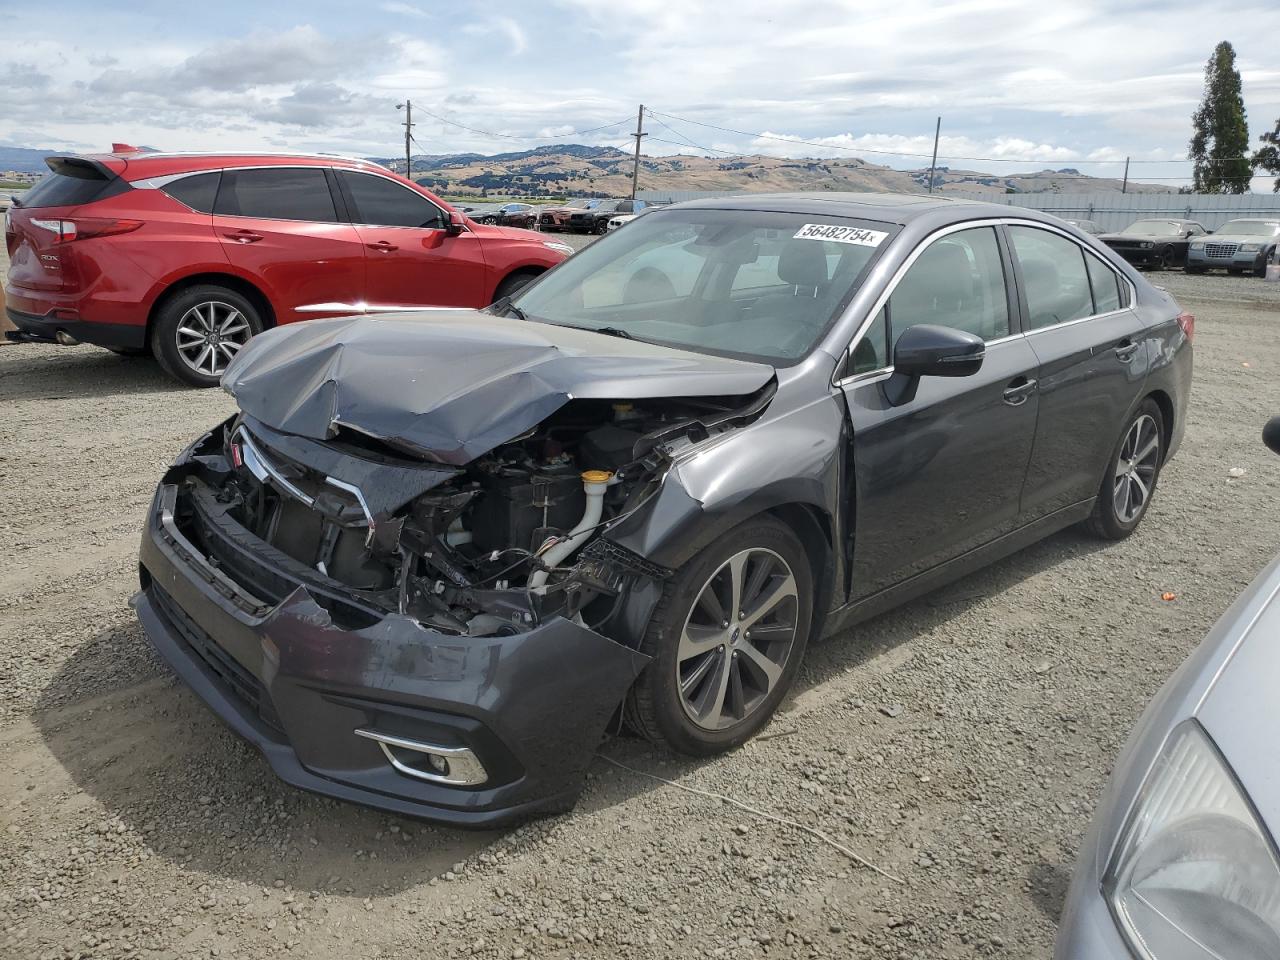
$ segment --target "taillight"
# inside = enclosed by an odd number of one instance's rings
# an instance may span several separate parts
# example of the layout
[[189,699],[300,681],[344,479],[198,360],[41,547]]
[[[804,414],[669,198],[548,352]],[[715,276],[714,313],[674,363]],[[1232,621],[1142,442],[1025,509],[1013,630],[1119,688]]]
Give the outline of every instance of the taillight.
[[123,234],[139,229],[143,224],[142,220],[101,218],[51,219],[30,218],[30,225],[52,232],[55,236],[54,243],[67,243],[77,240]]
[[1178,324],[1189,342],[1193,340],[1195,331],[1195,317],[1192,313],[1182,312],[1177,319]]

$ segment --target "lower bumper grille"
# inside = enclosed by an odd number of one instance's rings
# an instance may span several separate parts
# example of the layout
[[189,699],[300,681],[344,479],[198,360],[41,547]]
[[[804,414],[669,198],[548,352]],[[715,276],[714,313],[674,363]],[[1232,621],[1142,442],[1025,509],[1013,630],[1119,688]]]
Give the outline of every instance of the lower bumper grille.
[[262,721],[283,736],[283,725],[261,682],[237,662],[211,638],[207,632],[192,620],[185,613],[162,588],[153,583],[150,589],[156,609],[196,655],[240,700],[247,704]]

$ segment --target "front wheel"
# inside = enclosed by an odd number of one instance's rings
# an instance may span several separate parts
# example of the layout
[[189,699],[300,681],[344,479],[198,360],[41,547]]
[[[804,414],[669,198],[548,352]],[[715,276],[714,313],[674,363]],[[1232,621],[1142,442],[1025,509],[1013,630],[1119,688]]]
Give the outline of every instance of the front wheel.
[[1167,249],[1162,253],[1160,265],[1162,270],[1173,270],[1177,265],[1177,254],[1175,250],[1171,249]]
[[230,362],[251,338],[262,330],[264,325],[257,309],[247,298],[232,290],[216,285],[198,285],[181,292],[166,302],[160,309],[152,330],[152,350],[163,369],[173,377],[193,386],[208,387],[217,385]]
[[1103,539],[1117,540],[1126,538],[1137,528],[1148,508],[1155,491],[1164,455],[1164,433],[1163,416],[1158,405],[1148,397],[1138,408],[1125,427],[1110,460],[1096,500],[1093,512],[1086,522],[1089,531]]
[[608,228],[607,220],[599,220],[594,227],[594,233],[597,235],[603,235],[607,232]]
[[630,692],[625,712],[629,725],[643,736],[687,755],[702,756],[728,751],[747,740],[767,723],[795,680],[808,638],[814,601],[813,576],[803,547],[793,532],[774,518],[758,518],[728,533],[705,548],[668,581],[639,648],[654,658]]

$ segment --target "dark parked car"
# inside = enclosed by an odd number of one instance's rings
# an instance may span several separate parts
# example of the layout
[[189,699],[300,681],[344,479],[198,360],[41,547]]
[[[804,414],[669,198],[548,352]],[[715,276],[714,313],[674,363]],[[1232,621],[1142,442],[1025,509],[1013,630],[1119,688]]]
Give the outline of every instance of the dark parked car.
[[458,824],[484,825],[572,804],[601,736],[618,715],[644,736],[695,756],[738,746],[766,723],[792,684],[810,638],[835,633],[1075,522],[1110,540],[1132,534],[1148,509],[1161,469],[1181,440],[1191,375],[1193,319],[1117,257],[1038,212],[938,198],[817,193],[718,199],[677,205],[641,217],[485,311],[448,310],[402,317],[334,319],[270,331],[243,350],[223,379],[240,412],[195,441],[163,477],[145,525],[137,612],[154,644],[176,671],[289,782],[321,793]]
[[[1146,708],[1119,758],[1082,849],[1062,917],[1055,955],[1058,960],[1182,960],[1260,960],[1280,957],[1280,861],[1274,841],[1280,824],[1280,783],[1276,776],[1274,745],[1280,730],[1280,645],[1280,557],[1249,586]],[[1280,454],[1280,420],[1269,423],[1263,436],[1273,451]]]
[[544,207],[540,210],[539,219],[539,228],[544,231],[555,231],[567,229],[568,220],[574,213],[588,210],[602,202],[597,199],[580,198],[572,200],[561,206]]
[[509,203],[499,207],[495,210],[480,213],[474,217],[480,223],[531,229],[536,227],[538,222],[538,211],[535,206],[525,203]]
[[565,225],[570,231],[587,233],[602,234],[607,233],[609,220],[615,216],[637,214],[646,209],[646,200],[602,200],[589,209],[572,212]]
[[1102,235],[1098,238],[1135,266],[1156,267],[1163,269],[1171,269],[1186,265],[1189,244],[1192,238],[1204,236],[1209,232],[1197,221],[1161,219],[1145,219],[1136,221],[1118,233]]

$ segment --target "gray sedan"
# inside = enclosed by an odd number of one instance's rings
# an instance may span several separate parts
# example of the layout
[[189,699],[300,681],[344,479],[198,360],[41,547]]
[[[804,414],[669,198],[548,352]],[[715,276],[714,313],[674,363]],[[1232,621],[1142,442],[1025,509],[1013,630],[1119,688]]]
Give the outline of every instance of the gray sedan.
[[[1280,957],[1280,866],[1273,831],[1280,822],[1280,770],[1273,751],[1280,736],[1280,699],[1275,695],[1280,672],[1280,561],[1279,557],[1248,588],[1147,707],[1118,762],[1083,848],[1064,911],[1055,956],[1059,960],[1269,960]],[[1280,454],[1280,420],[1275,419],[1264,434],[1269,447]]]

